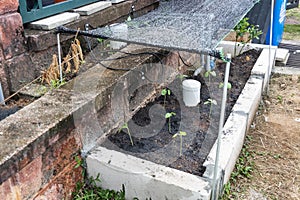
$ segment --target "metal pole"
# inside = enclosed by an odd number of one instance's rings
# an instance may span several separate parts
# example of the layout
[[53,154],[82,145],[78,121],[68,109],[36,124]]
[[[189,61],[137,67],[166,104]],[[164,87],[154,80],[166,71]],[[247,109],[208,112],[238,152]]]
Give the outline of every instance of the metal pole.
[[274,1],[276,0],[271,0],[271,12],[270,27],[269,46],[269,57],[268,66],[267,83],[267,96],[269,93],[269,85],[271,72],[273,63],[271,63],[272,60],[271,55],[273,35],[273,28],[274,18],[273,20],[274,14]]
[[[213,179],[213,183],[212,198],[213,200],[217,199],[218,195],[217,190],[218,189],[217,184],[218,173],[219,167],[218,168],[219,162],[219,158],[221,142],[221,138],[223,129],[225,114],[226,105],[227,99],[227,89],[228,81],[229,77],[230,67],[231,62],[230,61],[226,63],[226,69],[225,73],[223,91],[223,95],[222,99],[220,117],[219,124],[219,128],[217,142],[217,146],[216,153],[214,170]],[[227,54],[227,59],[231,59],[231,54]]]
[[1,105],[5,105],[4,97],[1,83],[0,81],[0,103]]
[[60,35],[61,34],[57,33],[57,37],[58,51],[59,66],[60,78],[60,83],[64,82],[63,81],[62,69],[61,54],[60,38]]

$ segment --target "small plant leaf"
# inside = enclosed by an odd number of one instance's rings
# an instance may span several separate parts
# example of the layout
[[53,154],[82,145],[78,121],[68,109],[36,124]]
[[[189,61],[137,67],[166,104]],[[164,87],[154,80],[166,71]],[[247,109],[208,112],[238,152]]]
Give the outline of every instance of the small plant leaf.
[[216,76],[216,72],[214,71],[210,71],[210,75],[214,76],[215,78]]
[[206,78],[209,77],[209,71],[206,71],[204,75]]
[[177,133],[173,135],[172,138],[176,138],[178,135],[178,133]]
[[166,113],[165,116],[166,119],[176,115],[176,113],[172,112],[168,113]]
[[167,94],[170,96],[171,95],[171,91],[169,90],[167,90]]
[[179,135],[184,136],[188,135],[187,134],[186,132],[182,131],[181,132],[180,130]]
[[161,95],[165,96],[167,94],[167,90],[165,89],[164,88],[161,92]]

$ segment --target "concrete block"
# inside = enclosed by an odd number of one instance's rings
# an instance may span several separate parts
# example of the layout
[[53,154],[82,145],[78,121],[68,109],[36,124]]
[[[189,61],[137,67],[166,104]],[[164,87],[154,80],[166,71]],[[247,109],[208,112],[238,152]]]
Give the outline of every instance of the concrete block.
[[276,52],[276,61],[283,62],[285,61],[289,53],[289,50],[288,49],[278,48]]
[[210,199],[210,187],[209,182],[200,177],[177,170],[156,164],[152,162],[121,153],[113,150],[109,150],[103,147],[98,147],[87,156],[88,175],[96,177],[100,173],[101,183],[102,187],[116,190],[120,190],[123,183],[124,184],[126,193],[126,199],[132,199],[137,196],[140,199],[152,199],[193,200],[204,199],[202,200]]
[[[269,49],[263,49],[252,70],[251,74],[263,77],[267,77],[268,72],[269,68]],[[272,68],[274,63],[275,57],[276,49],[271,49],[271,66]]]
[[66,13],[63,13],[49,17],[33,22],[32,21],[29,25],[30,28],[37,29],[46,30],[50,30],[62,25],[72,22],[76,20],[80,17],[80,14],[76,13],[64,12]]
[[[247,115],[243,113],[232,112],[228,118],[224,126],[223,131],[221,138],[221,142],[219,160],[219,168],[225,171],[224,178],[224,184],[228,181],[233,170],[237,159],[239,155],[243,145],[246,132],[247,124]],[[207,178],[212,179],[212,173],[214,169],[216,154],[217,145],[217,141],[216,141],[203,165],[207,167],[207,168],[203,176]]]
[[247,127],[251,127],[250,126],[255,115],[261,99],[262,93],[263,81],[264,80],[260,77],[251,76],[248,80],[243,90],[235,104],[232,110],[232,112],[241,113],[245,114],[247,117]]
[[107,2],[102,1],[95,3],[91,4],[78,8],[74,9],[73,11],[80,14],[81,15],[90,15],[97,12],[102,10],[111,6],[112,4],[111,2]]
[[275,66],[286,66],[287,63],[290,55],[290,53],[288,53],[286,57],[283,59],[285,60],[279,61],[276,60]]

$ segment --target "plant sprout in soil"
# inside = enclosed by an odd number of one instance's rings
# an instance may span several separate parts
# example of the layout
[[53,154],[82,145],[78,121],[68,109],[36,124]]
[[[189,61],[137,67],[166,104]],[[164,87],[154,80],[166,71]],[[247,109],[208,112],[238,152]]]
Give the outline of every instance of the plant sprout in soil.
[[208,78],[208,85],[210,85],[210,82],[211,76],[216,77],[216,72],[214,71],[209,70],[205,72],[204,76],[207,78]]
[[187,134],[187,133],[183,131],[179,131],[179,132],[173,135],[173,138],[176,138],[178,135],[180,139],[180,157],[182,154],[182,150],[183,140],[183,136],[186,136]]
[[165,106],[167,95],[170,96],[171,95],[171,91],[168,89],[166,88],[161,91],[161,95],[164,96],[164,108]]
[[209,117],[211,116],[212,108],[213,105],[217,105],[217,101],[213,99],[208,99],[208,100],[204,102],[204,105],[210,104],[210,108]]
[[176,113],[172,112],[168,113],[166,113],[165,116],[166,119],[168,119],[168,128],[170,134],[171,132],[171,117],[176,115]]
[[124,129],[128,130],[127,131],[127,133],[128,135],[132,146],[134,146],[134,145],[130,131],[127,123],[126,123],[117,131],[119,132]]

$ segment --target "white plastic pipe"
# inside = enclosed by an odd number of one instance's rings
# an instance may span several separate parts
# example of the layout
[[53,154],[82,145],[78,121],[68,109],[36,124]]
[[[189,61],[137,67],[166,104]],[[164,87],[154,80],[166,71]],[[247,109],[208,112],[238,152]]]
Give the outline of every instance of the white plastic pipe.
[[4,99],[5,101],[3,92],[2,88],[1,81],[0,84],[0,103],[1,105],[5,105],[5,102]]
[[60,35],[61,34],[57,33],[57,38],[58,52],[59,67],[60,77],[60,83],[64,82],[63,81],[62,67],[61,54],[60,38]]
[[[226,63],[226,68],[224,80],[223,95],[221,104],[221,108],[219,124],[219,128],[217,141],[217,145],[214,170],[213,180],[213,184],[212,197],[217,197],[217,188],[218,190],[217,183],[218,174],[219,166],[219,160],[221,141],[221,137],[222,135],[224,122],[226,105],[227,99],[227,88],[229,76],[230,68],[231,61]],[[227,58],[230,59],[231,59],[231,54],[227,54]]]

